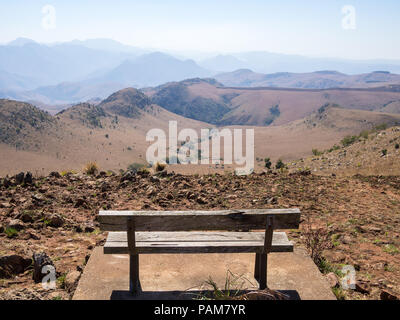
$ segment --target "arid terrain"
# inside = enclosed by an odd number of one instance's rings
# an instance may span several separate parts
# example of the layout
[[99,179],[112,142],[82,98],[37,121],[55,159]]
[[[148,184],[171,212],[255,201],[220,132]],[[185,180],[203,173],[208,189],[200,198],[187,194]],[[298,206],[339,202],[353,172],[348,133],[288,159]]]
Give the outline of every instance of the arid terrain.
[[[159,209],[166,210],[300,207],[302,214],[301,229],[288,232],[297,245],[311,249],[312,237],[319,236],[322,249],[315,262],[325,275],[338,299],[393,299],[400,296],[400,177],[399,154],[400,132],[399,93],[396,87],[367,89],[293,90],[254,88],[223,88],[213,80],[192,79],[142,91],[131,88],[118,91],[99,103],[82,103],[52,115],[29,104],[10,100],[0,100],[0,299],[69,299],[94,247],[103,243],[107,235],[99,230],[96,217],[100,209]],[[157,127],[168,133],[168,120],[177,120],[179,129],[236,128],[255,130],[255,173],[247,176],[234,176],[235,165],[224,163],[223,156],[219,164],[199,165],[170,165],[164,170],[146,167],[147,131]],[[44,252],[57,270],[57,288],[49,291],[34,282],[36,254]],[[357,271],[357,285],[355,290],[343,290],[338,283],[343,265],[353,265]]]
[[[93,248],[105,240],[106,234],[99,231],[96,216],[100,209],[136,210],[253,208],[274,208],[299,207],[302,211],[302,221],[300,230],[293,230],[288,233],[298,247],[304,245],[306,238],[305,230],[311,226],[321,228],[326,232],[323,260],[319,262],[320,270],[331,278],[340,275],[341,267],[346,264],[355,266],[357,273],[357,290],[345,291],[336,286],[333,290],[339,299],[383,299],[400,296],[400,227],[400,177],[365,176],[339,177],[313,175],[308,171],[290,173],[286,170],[274,170],[243,177],[235,176],[231,173],[207,175],[181,175],[172,173],[141,171],[136,174],[119,175],[103,172],[95,176],[80,173],[61,176],[56,173],[17,185],[15,179],[3,180],[0,189],[0,237],[1,241],[0,256],[18,255],[22,258],[2,263],[2,275],[0,285],[0,298],[5,299],[68,299],[72,295],[78,279]],[[33,266],[23,261],[31,259],[33,253],[45,252],[54,264],[57,272],[57,289],[47,291],[32,280]]]

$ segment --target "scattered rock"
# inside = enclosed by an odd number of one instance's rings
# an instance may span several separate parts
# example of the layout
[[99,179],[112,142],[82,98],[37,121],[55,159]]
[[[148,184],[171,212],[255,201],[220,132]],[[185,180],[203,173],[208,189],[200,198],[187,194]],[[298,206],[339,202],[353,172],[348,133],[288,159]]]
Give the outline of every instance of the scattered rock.
[[95,227],[93,223],[87,223],[83,228],[84,232],[88,233],[92,233],[91,232],[95,231]]
[[128,181],[132,181],[136,175],[137,174],[137,170],[130,170],[126,172],[125,172],[122,177],[121,176],[120,182]]
[[45,199],[43,195],[39,193],[32,195],[32,199],[33,201],[38,203],[44,201],[44,199]]
[[61,178],[61,176],[59,172],[51,172],[49,175],[49,177]]
[[30,215],[30,212],[25,211],[23,212],[19,215],[20,220],[24,222],[24,223],[28,223],[33,222],[33,217],[31,213]]
[[202,204],[207,204],[207,200],[206,199],[202,197],[198,197],[197,199],[197,203]]
[[48,225],[52,227],[57,228],[61,227],[64,224],[64,220],[60,215],[54,214],[50,216],[48,221],[49,221]]
[[2,202],[4,203],[0,203],[0,208],[3,208],[8,209],[12,207],[12,204],[9,202]]
[[22,273],[31,265],[32,261],[31,259],[26,259],[21,256],[17,255],[9,255],[11,256],[6,256],[0,257],[0,278],[10,278],[15,275]]
[[83,207],[85,208],[89,207],[87,205],[86,199],[82,198],[78,198],[75,203],[75,208]]
[[35,232],[35,231],[31,229],[32,230],[27,231],[27,235],[28,234],[30,239],[36,240],[40,240],[41,238],[41,236]]
[[339,282],[338,278],[335,273],[331,272],[326,275],[326,279],[327,279],[331,288],[337,287],[339,286]]
[[33,182],[33,176],[31,172],[27,172],[24,179],[24,184],[31,185]]
[[341,240],[343,244],[350,244],[354,242],[352,237],[348,235],[345,235]]
[[78,283],[81,273],[78,271],[71,271],[73,272],[69,272],[66,277],[64,283],[66,291],[67,290],[72,293],[75,289]]
[[370,290],[368,288],[366,284],[362,283],[357,281],[355,285],[355,291],[361,293],[361,294],[365,294],[369,295],[370,294]]
[[383,300],[400,300],[400,297],[394,294],[394,293],[387,290],[382,290],[380,295],[380,299]]
[[267,198],[266,201],[267,204],[277,204],[278,201],[277,200],[275,197],[270,197],[272,198]]
[[6,188],[10,187],[12,184],[10,180],[6,177],[6,178],[3,179],[3,186]]
[[16,184],[19,185],[23,183],[24,182],[24,178],[25,176],[24,172],[20,172],[22,173],[17,174],[15,177]]
[[105,192],[109,190],[110,190],[110,186],[105,182],[103,182],[100,186],[100,188],[101,192]]
[[33,280],[37,283],[41,282],[43,278],[46,274],[42,273],[43,266],[50,265],[54,267],[54,264],[50,258],[46,253],[42,252],[43,253],[34,253],[33,256],[34,269],[33,276]]
[[7,228],[11,228],[16,230],[19,231],[23,229],[24,229],[25,225],[24,224],[21,220],[17,219],[14,219],[12,220],[8,223]]

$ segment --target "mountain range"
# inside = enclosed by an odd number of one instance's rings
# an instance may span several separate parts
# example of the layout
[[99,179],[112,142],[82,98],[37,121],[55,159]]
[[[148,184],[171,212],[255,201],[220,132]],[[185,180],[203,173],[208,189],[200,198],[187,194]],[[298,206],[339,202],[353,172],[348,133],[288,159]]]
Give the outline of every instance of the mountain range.
[[[179,128],[191,128],[197,131],[203,128],[234,125],[255,125],[255,145],[256,157],[263,159],[268,156],[275,160],[280,157],[285,160],[297,159],[311,153],[312,148],[321,149],[331,147],[346,135],[355,134],[382,124],[393,126],[400,124],[400,92],[380,89],[334,90],[298,90],[235,89],[220,87],[215,80],[194,79],[149,89],[143,92],[133,88],[127,88],[114,93],[96,105],[88,103],[79,103],[53,115],[27,103],[10,100],[0,99],[0,149],[1,175],[22,170],[31,170],[37,174],[55,170],[80,169],[83,164],[95,160],[102,168],[116,170],[124,168],[133,163],[146,164],[145,155],[149,145],[146,141],[146,134],[152,128],[159,128],[168,133],[168,120],[177,120]],[[173,109],[168,102],[177,98],[178,108]],[[192,170],[185,166],[179,170]],[[191,100],[197,103],[188,105]]]
[[[190,78],[215,77],[217,81],[226,86],[261,86],[307,88],[319,89],[346,86],[356,87],[373,86],[391,83],[398,80],[396,76],[386,72],[400,72],[400,61],[357,61],[338,59],[313,58],[264,52],[248,52],[219,55],[200,61],[195,61],[189,57],[185,58],[178,54],[171,54],[125,45],[113,40],[105,39],[76,40],[63,43],[41,44],[27,38],[19,38],[5,45],[0,45],[0,98],[4,98],[25,101],[54,109],[84,101],[101,100],[117,90],[132,86],[138,88],[158,86],[168,82],[180,81]],[[336,74],[330,72],[318,70],[335,70]],[[369,73],[380,70],[385,71],[380,73]],[[358,77],[352,74],[365,74]]]

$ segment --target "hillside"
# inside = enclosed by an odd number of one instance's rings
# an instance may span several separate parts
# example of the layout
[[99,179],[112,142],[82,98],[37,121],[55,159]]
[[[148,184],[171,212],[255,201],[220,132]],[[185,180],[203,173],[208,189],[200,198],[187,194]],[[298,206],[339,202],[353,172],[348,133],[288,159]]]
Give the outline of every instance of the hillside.
[[[75,170],[80,171],[87,162],[96,161],[100,167],[117,171],[133,163],[146,164],[145,157],[148,144],[145,137],[150,128],[159,128],[168,132],[168,120],[176,120],[180,128],[187,127],[197,129],[210,127],[210,125],[181,117],[166,110],[156,105],[149,104],[149,99],[144,95],[135,89],[126,89],[112,95],[97,106],[85,103],[71,107],[53,116],[31,105],[14,101],[7,101],[6,108],[2,102],[0,112],[0,123],[2,139],[0,145],[0,174],[4,175],[17,173],[21,171],[30,171],[36,174],[45,174],[52,171]],[[15,110],[10,113],[8,108]]]
[[205,121],[219,125],[248,125],[259,126],[282,125],[306,117],[326,104],[337,104],[347,109],[358,109],[372,111],[398,112],[400,107],[400,93],[397,86],[382,88],[358,89],[338,89],[314,90],[267,88],[234,88],[224,87],[218,82],[198,79],[194,81],[187,81],[171,83],[144,91],[151,97],[154,102],[166,109],[193,119]]
[[18,150],[36,150],[46,146],[45,140],[46,141],[50,135],[55,136],[60,127],[57,121],[49,114],[29,104],[8,100],[0,99],[0,142],[8,145]]
[[400,84],[400,75],[382,71],[378,71],[370,73],[355,75],[349,75],[334,71],[320,71],[309,73],[294,73],[284,72],[268,74],[256,73],[248,69],[240,69],[235,71],[216,75],[214,79],[229,87],[271,87],[292,88],[315,89],[342,88],[364,88],[382,86],[393,84]]
[[314,156],[290,163],[289,168],[293,169],[306,168],[315,173],[325,175],[331,174],[342,175],[396,175],[400,175],[400,127],[398,126],[383,130],[386,126],[380,126],[371,130],[365,130],[355,135],[349,135],[339,141],[333,146],[327,149],[318,150],[314,148]]

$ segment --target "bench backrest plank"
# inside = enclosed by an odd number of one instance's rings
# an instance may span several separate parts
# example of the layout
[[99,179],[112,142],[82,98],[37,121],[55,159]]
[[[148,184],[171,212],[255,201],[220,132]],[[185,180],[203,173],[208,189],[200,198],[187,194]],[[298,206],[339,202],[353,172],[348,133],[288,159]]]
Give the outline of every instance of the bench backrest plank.
[[206,211],[99,211],[99,220],[101,229],[105,231],[127,231],[127,219],[134,219],[135,231],[190,231],[213,230],[239,231],[242,230],[257,230],[266,229],[267,217],[273,217],[273,221],[274,229],[298,229],[300,220],[300,210],[296,208],[292,209],[254,209],[232,210]]

